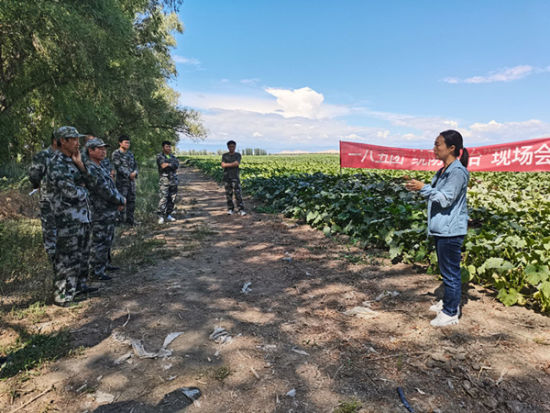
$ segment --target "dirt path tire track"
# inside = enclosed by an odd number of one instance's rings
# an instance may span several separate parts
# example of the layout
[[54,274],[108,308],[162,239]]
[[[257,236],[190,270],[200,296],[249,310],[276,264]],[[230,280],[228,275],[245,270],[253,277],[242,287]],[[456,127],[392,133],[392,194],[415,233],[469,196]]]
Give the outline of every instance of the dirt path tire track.
[[[61,359],[30,380],[35,389],[17,401],[22,404],[54,383],[55,390],[29,406],[26,411],[38,411],[46,407],[68,412],[156,412],[183,409],[187,412],[332,412],[341,401],[360,400],[363,412],[405,412],[395,389],[401,385],[415,411],[549,411],[550,325],[548,318],[523,308],[505,308],[478,287],[468,289],[461,322],[457,327],[437,330],[428,326],[433,314],[427,311],[439,284],[433,276],[415,273],[409,266],[396,265],[368,256],[340,240],[326,238],[322,233],[274,215],[251,213],[244,217],[226,215],[223,188],[194,169],[182,169],[179,208],[186,211],[176,223],[157,227],[154,236],[166,239],[166,248],[174,249],[178,255],[137,271],[118,274],[112,284],[105,285],[100,296],[89,300],[70,326],[74,339],[85,348],[79,357]],[[174,354],[166,359],[130,359],[116,366],[115,360],[129,351],[129,347],[113,338],[114,332],[142,340],[147,350],[159,349],[166,334],[177,330],[185,333],[168,346]],[[171,397],[183,386],[199,386],[203,396],[192,406],[181,397]],[[343,312],[361,304],[368,299],[375,314],[368,318],[347,317]],[[215,326],[224,327],[233,337],[232,342],[219,345],[208,339]],[[397,291],[400,295],[373,301],[383,291]],[[4,395],[0,401],[0,411],[11,410]],[[252,282],[248,295],[240,291],[245,282]],[[293,388],[296,397],[285,396]]]

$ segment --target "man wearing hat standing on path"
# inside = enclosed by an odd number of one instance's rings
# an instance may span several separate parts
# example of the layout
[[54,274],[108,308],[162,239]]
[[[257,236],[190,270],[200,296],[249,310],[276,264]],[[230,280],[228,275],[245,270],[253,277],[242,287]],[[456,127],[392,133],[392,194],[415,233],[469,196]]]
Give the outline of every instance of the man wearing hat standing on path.
[[91,179],[88,185],[90,193],[92,222],[90,256],[90,274],[92,278],[104,281],[112,279],[105,272],[115,232],[115,224],[117,211],[122,211],[126,203],[126,199],[118,191],[108,171],[102,164],[106,156],[108,145],[98,138],[94,138],[87,141],[86,148],[88,159],[86,166]]
[[67,306],[74,301],[77,294],[91,292],[96,290],[87,286],[86,281],[88,273],[89,236],[90,216],[88,197],[88,192],[85,186],[89,181],[89,176],[85,166],[82,162],[79,150],[79,138],[83,136],[73,127],[65,126],[59,128],[54,132],[54,136],[57,140],[59,150],[55,155],[47,172],[48,179],[52,186],[57,238],[54,268],[55,274],[55,286],[54,301],[57,306]]

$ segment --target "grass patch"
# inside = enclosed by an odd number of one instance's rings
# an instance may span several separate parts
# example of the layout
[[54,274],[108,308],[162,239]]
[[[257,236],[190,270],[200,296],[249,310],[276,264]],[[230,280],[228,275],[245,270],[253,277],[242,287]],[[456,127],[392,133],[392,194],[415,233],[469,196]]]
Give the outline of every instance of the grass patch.
[[197,240],[201,241],[208,237],[208,236],[217,234],[220,232],[210,228],[207,224],[204,224],[196,226],[189,232],[190,237]]
[[116,248],[113,252],[113,257],[116,262],[131,268],[136,266],[151,265],[159,260],[168,258],[178,253],[171,249],[166,248],[166,242],[164,239],[152,238],[149,230],[141,226],[136,228],[136,232],[123,233],[118,237],[116,237]]
[[41,225],[39,219],[9,219],[0,222],[0,245],[7,247],[0,249],[0,294],[5,296],[12,292],[17,291],[23,292],[22,299],[35,301],[37,300],[48,301],[51,290],[48,286],[53,282],[51,266],[43,247]]
[[157,214],[159,198],[159,176],[156,168],[148,167],[140,167],[139,176],[136,182],[136,205],[135,214],[136,220],[142,223],[154,223],[158,219]]
[[258,205],[253,208],[254,212],[261,213],[271,214],[275,214],[279,212],[277,209],[269,205]]
[[351,400],[349,401],[340,401],[338,407],[332,412],[335,413],[354,413],[358,412],[362,405],[358,400]]
[[9,316],[15,319],[20,320],[26,319],[32,323],[36,323],[42,321],[46,315],[46,305],[42,302],[39,301],[32,304],[28,308],[18,309],[12,308],[9,314]]
[[12,377],[21,372],[27,372],[32,369],[42,367],[45,363],[53,361],[68,354],[71,349],[71,339],[68,331],[64,330],[51,334],[30,334],[24,333],[19,337],[15,343],[7,348],[0,347],[0,352],[7,356],[7,360],[0,368],[0,379]]
[[361,255],[353,254],[340,254],[340,258],[352,264],[366,263],[365,257]]
[[229,367],[225,366],[218,367],[220,368],[215,369],[214,374],[215,379],[222,382],[231,374],[231,371]]

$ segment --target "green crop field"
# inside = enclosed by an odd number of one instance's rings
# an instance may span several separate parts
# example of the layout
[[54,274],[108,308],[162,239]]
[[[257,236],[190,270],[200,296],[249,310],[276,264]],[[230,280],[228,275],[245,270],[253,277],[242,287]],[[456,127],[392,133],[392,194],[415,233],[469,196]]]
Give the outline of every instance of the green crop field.
[[[245,192],[256,197],[273,210],[304,221],[328,235],[338,233],[347,235],[366,248],[373,247],[386,249],[393,260],[428,264],[428,270],[435,271],[437,263],[434,249],[426,234],[426,201],[418,195],[405,191],[403,176],[407,175],[428,182],[433,172],[339,169],[338,155],[300,155],[282,156],[244,156],[241,166],[241,178]],[[469,188],[470,223],[463,254],[463,279],[494,287],[498,293],[498,299],[508,306],[516,304],[532,306],[546,312],[550,309],[550,173],[472,173]],[[206,172],[219,181],[222,176],[219,156],[196,156],[187,158],[191,164]]]

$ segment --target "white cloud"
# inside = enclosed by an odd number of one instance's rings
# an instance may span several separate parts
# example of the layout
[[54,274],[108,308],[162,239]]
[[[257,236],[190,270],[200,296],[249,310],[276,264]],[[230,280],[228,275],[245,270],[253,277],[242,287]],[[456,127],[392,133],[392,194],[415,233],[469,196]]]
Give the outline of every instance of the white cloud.
[[477,122],[464,129],[463,134],[464,138],[476,143],[476,145],[481,145],[494,144],[502,142],[508,142],[538,138],[545,137],[550,135],[550,123],[535,119],[530,120],[509,122],[499,122],[492,120],[486,123]]
[[240,82],[242,84],[254,86],[257,85],[260,80],[259,78],[252,78],[248,79],[241,79]]
[[[181,103],[201,111],[204,125],[209,130],[208,143],[223,146],[229,137],[238,141],[240,147],[261,147],[269,151],[292,150],[316,151],[326,149],[337,149],[339,140],[355,141],[388,146],[418,148],[431,148],[434,139],[442,130],[457,129],[463,134],[467,146],[476,146],[549,136],[550,123],[535,119],[513,122],[476,122],[469,125],[459,120],[434,116],[430,117],[379,111],[363,108],[332,105],[326,103],[323,95],[307,87],[297,89],[267,88],[264,94],[257,96],[230,95],[189,92],[181,93]],[[360,119],[364,126],[354,125],[349,119]],[[342,115],[353,115],[353,118],[338,118]]]
[[462,79],[455,77],[448,77],[442,80],[445,82],[453,84],[462,83],[478,84],[483,83],[508,82],[524,78],[536,73],[550,72],[550,66],[543,68],[539,68],[528,65],[519,65],[513,67],[500,69],[500,70],[490,72],[488,75],[482,76],[473,76],[468,78]]
[[182,101],[187,106],[204,109],[242,110],[264,114],[278,114],[286,118],[302,117],[308,119],[324,119],[344,115],[350,112],[349,108],[345,106],[332,105],[324,103],[324,96],[308,87],[298,89],[265,88],[264,92],[268,93],[258,97],[252,97],[237,95],[229,95],[205,93],[182,93]]
[[178,55],[174,55],[173,58],[173,60],[177,63],[189,65],[198,66],[200,65],[200,61],[198,59],[194,58],[190,58]]
[[[227,137],[231,137],[238,141],[239,147],[261,147],[273,152],[285,149],[290,150],[301,150],[316,151],[326,149],[338,149],[339,140],[357,141],[381,145],[402,146],[404,143],[401,135],[384,128],[351,125],[342,120],[332,119],[308,119],[303,117],[297,118],[284,117],[275,113],[262,114],[255,112],[236,110],[218,110],[202,112],[202,120],[209,132],[208,143],[223,145]],[[433,136],[429,136],[429,141],[433,141]],[[417,138],[422,140],[422,136]]]
[[427,117],[387,112],[375,111],[366,109],[358,110],[357,111],[365,115],[373,118],[387,121],[396,126],[415,129],[425,131],[435,131],[439,132],[445,129],[454,129],[458,128],[458,122],[454,120],[437,117]]

